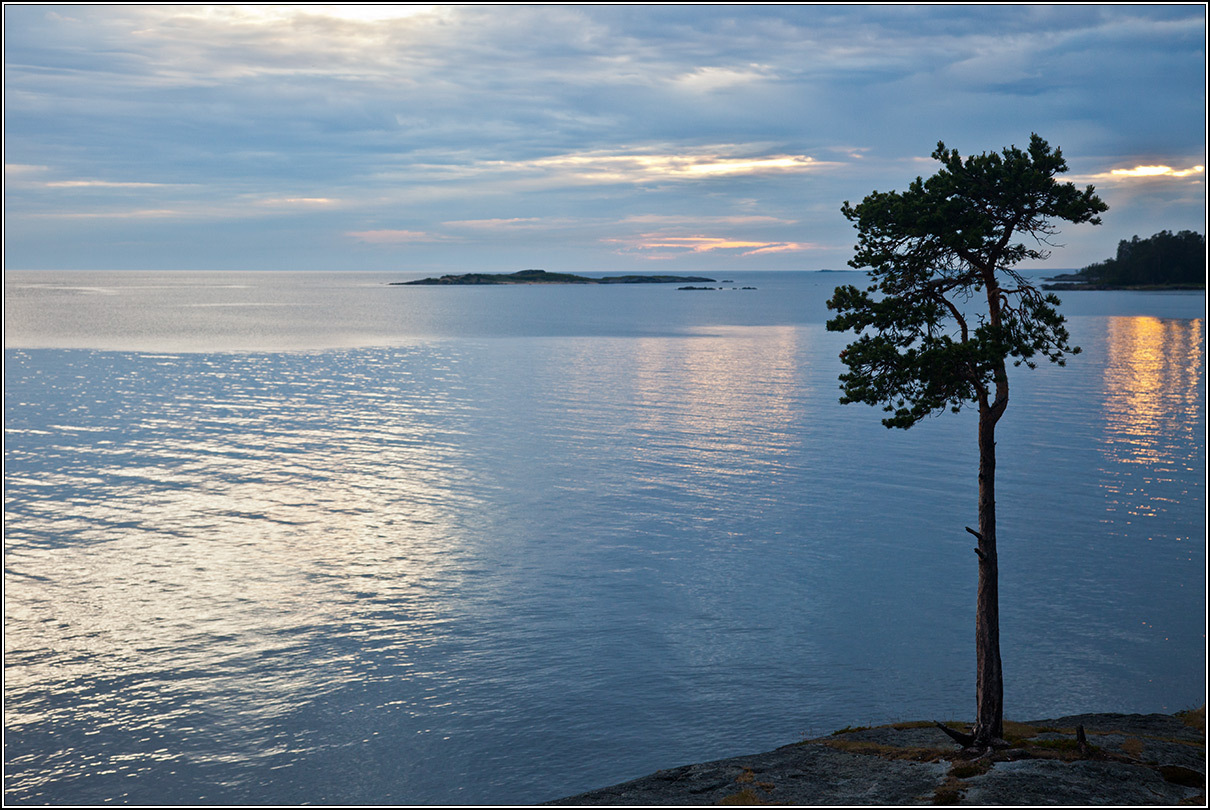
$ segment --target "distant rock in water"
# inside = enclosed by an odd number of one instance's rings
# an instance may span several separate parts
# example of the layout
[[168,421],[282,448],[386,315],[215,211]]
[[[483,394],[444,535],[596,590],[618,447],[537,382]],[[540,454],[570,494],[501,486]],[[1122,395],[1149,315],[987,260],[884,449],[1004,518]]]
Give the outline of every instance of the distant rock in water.
[[515,284],[650,284],[697,282],[714,282],[710,278],[690,276],[652,275],[629,275],[593,278],[563,273],[552,273],[539,269],[529,269],[510,274],[474,273],[451,275],[406,282],[391,282],[390,286],[413,285],[490,285]]
[[[701,286],[690,286],[677,287],[678,290],[693,291],[715,291],[724,290],[728,288]],[[730,290],[755,290],[759,288],[753,286],[746,286],[742,287],[731,287]]]
[[623,276],[606,277],[596,280],[591,279],[587,281],[605,284],[657,283],[665,284],[670,283],[693,282],[714,282],[715,280],[710,278],[694,276],[682,276],[660,275],[649,276],[641,275],[627,275]]

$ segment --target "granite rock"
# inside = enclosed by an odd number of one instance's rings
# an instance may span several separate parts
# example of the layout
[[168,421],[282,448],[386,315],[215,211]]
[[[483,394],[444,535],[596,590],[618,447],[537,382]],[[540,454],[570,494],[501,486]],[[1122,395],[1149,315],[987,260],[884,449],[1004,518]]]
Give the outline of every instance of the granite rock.
[[[941,803],[975,805],[1205,805],[1205,727],[1190,726],[1174,715],[1085,714],[1013,724],[1005,729],[1012,745],[981,758],[962,750],[932,724],[916,723],[853,729],[764,752],[664,770],[632,781],[548,802],[552,805],[589,806],[757,804],[825,805],[909,805]],[[1083,725],[1089,745],[1081,750],[1076,740],[1076,728]]]

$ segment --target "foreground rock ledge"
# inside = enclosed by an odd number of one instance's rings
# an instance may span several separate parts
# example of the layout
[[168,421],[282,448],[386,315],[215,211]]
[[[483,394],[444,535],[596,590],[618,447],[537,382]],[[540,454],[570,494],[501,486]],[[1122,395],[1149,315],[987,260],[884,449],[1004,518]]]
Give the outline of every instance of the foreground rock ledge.
[[[872,805],[957,804],[986,805],[1206,805],[1204,711],[1189,715],[1089,714],[1020,723],[1006,723],[1005,736],[1011,746],[979,760],[965,753],[930,723],[909,723],[837,732],[831,736],[788,745],[769,752],[664,770],[629,782],[549,802],[553,805],[704,805],[731,804]],[[1079,725],[1086,731],[1087,745],[1081,747],[1076,736]]]

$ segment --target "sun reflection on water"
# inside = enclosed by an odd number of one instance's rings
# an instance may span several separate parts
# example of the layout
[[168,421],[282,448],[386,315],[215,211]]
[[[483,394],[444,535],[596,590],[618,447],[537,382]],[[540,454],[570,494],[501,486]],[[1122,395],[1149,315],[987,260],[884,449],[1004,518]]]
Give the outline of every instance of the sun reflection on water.
[[[458,545],[467,510],[474,514],[477,497],[461,459],[457,424],[428,412],[429,392],[393,397],[373,380],[397,359],[388,351],[341,376],[325,363],[296,358],[235,357],[217,361],[192,358],[155,374],[143,363],[111,359],[103,397],[70,396],[51,404],[72,418],[47,419],[47,428],[12,429],[28,440],[6,448],[6,466],[28,471],[6,485],[6,730],[12,738],[59,729],[42,753],[72,764],[42,773],[43,782],[138,774],[161,757],[162,741],[189,768],[227,759],[288,764],[319,744],[312,729],[285,734],[273,724],[305,707],[322,712],[326,694],[352,681],[372,683],[385,666],[398,675],[425,643],[413,628],[442,622],[442,596],[458,589],[464,560]],[[325,390],[329,397],[293,393]],[[390,604],[390,620],[376,614]],[[441,374],[440,356],[430,373]]]
[[1103,472],[1109,512],[1125,524],[1156,517],[1191,493],[1175,485],[1180,480],[1196,480],[1196,472],[1204,466],[1201,411],[1205,393],[1204,367],[1205,339],[1202,319],[1165,319],[1141,316],[1107,318],[1107,357],[1104,376],[1105,437],[1102,445],[1107,464]]
[[1108,360],[1105,373],[1106,409],[1109,433],[1115,437],[1107,450],[1115,460],[1148,465],[1163,461],[1167,448],[1161,447],[1162,437],[1173,429],[1186,434],[1195,429],[1203,372],[1204,339],[1201,319],[1183,320],[1134,316],[1108,318]]
[[794,390],[803,333],[789,326],[758,329],[721,330],[723,334],[673,342],[655,339],[639,341],[631,369],[632,396],[637,416],[634,427],[647,438],[636,445],[642,459],[652,460],[665,451],[667,442],[676,443],[675,456],[688,472],[716,480],[737,476],[758,476],[801,439],[790,430],[800,415],[787,393]]

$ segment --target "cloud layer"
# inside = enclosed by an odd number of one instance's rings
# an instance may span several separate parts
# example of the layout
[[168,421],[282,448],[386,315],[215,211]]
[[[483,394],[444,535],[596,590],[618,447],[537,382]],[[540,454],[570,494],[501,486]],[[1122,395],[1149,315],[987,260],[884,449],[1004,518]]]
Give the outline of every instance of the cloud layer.
[[1027,143],[1031,131],[1062,147],[1076,182],[1094,182],[1112,207],[1103,227],[1065,234],[1059,266],[1077,266],[1111,255],[1118,239],[1163,229],[1202,228],[1205,218],[1205,10],[1203,6],[347,6],[9,6],[5,9],[6,267],[499,270],[536,266],[572,271],[639,269],[656,259],[690,268],[774,269],[842,267],[855,239],[839,205],[878,189],[899,188],[934,169],[927,157],[939,139],[967,154]]

